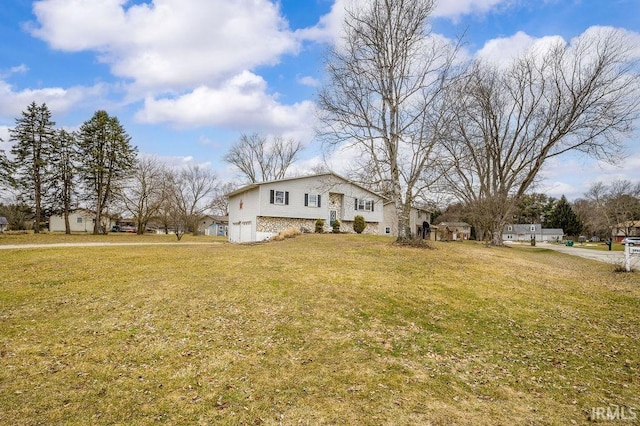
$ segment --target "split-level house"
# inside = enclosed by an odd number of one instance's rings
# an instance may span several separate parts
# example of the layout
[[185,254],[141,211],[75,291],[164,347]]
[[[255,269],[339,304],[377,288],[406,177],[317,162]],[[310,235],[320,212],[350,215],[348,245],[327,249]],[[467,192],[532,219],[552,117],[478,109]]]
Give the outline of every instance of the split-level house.
[[504,226],[502,236],[503,242],[516,241],[529,241],[533,239],[544,242],[558,242],[563,240],[564,236],[563,229],[551,228],[542,228],[542,224],[509,224]]
[[229,222],[228,236],[230,242],[247,242],[262,241],[277,235],[280,231],[292,227],[314,231],[316,219],[325,219],[325,231],[329,232],[334,221],[339,220],[341,232],[353,232],[353,222],[356,215],[363,216],[367,226],[364,233],[378,234],[380,225],[383,221],[383,205],[386,200],[380,195],[334,173],[325,173],[316,175],[291,178],[267,182],[249,184],[228,194]]

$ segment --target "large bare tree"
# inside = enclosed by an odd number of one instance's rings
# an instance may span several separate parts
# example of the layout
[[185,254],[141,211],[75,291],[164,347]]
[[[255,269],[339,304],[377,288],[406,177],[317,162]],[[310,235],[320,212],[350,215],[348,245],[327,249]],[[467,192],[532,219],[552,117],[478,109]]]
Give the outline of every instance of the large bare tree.
[[286,139],[281,136],[274,136],[270,138],[259,133],[242,134],[237,143],[232,146],[224,158],[226,162],[234,166],[252,183],[283,179],[287,171],[304,147],[300,142],[293,139]]
[[452,75],[452,66],[457,48],[431,35],[428,23],[434,4],[432,0],[373,0],[369,2],[354,3],[347,9],[343,29],[343,39],[328,52],[326,63],[328,81],[320,90],[318,100],[321,111],[321,135],[330,147],[349,146],[361,152],[360,163],[367,185],[380,191],[394,203],[396,210],[398,239],[409,238],[408,221],[410,209],[415,197],[423,191],[429,182],[424,179],[438,155],[438,135],[444,123],[442,94]]
[[522,196],[535,184],[543,167],[549,159],[571,152],[580,152],[596,158],[612,161],[620,155],[624,140],[631,132],[639,111],[640,89],[638,70],[633,60],[632,49],[636,47],[620,32],[610,29],[601,29],[588,32],[568,44],[557,42],[543,52],[530,52],[514,61],[510,67],[498,68],[478,61],[471,67],[465,79],[461,79],[450,92],[451,126],[444,141],[448,151],[446,157],[446,189],[451,191],[475,213],[478,236],[488,230],[493,244],[502,245],[502,227],[512,219],[514,207]]
[[167,169],[156,157],[142,157],[135,166],[131,173],[131,177],[122,184],[122,188],[119,193],[119,197],[124,207],[133,217],[137,225],[137,232],[140,236],[145,232],[148,224],[152,219],[158,215],[167,197],[168,191]]
[[174,171],[168,175],[168,196],[164,208],[179,241],[186,231],[190,231],[196,236],[198,229],[198,221],[210,205],[211,199],[215,193],[217,186],[217,175],[209,169],[196,165],[190,167]]

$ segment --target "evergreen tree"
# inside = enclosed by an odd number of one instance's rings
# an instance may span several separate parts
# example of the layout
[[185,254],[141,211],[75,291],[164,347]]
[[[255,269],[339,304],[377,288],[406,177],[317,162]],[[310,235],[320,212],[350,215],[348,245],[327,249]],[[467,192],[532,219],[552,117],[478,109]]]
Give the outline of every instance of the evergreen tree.
[[84,182],[90,199],[95,209],[96,215],[93,233],[107,232],[107,229],[102,227],[103,217],[124,179],[128,178],[137,161],[137,148],[130,144],[130,137],[116,117],[110,117],[107,112],[100,110],[95,113],[93,117],[85,122],[81,127],[78,142],[81,178]]
[[14,170],[15,186],[18,190],[20,198],[34,208],[34,232],[38,233],[43,217],[43,203],[48,175],[47,164],[55,132],[54,127],[55,123],[51,119],[51,113],[45,103],[38,105],[33,101],[22,114],[21,118],[16,119],[16,126],[9,131],[11,140],[14,144],[11,151],[14,156],[13,165]]
[[549,228],[561,228],[566,235],[576,236],[580,234],[583,228],[583,224],[575,213],[564,195],[563,195],[556,205],[547,222]]
[[55,211],[59,212],[63,215],[65,223],[65,233],[70,234],[69,214],[73,201],[76,181],[78,152],[77,151],[77,134],[73,132],[68,132],[62,129],[56,132],[56,136],[53,141],[50,161],[49,162],[51,175],[49,197],[49,204]]

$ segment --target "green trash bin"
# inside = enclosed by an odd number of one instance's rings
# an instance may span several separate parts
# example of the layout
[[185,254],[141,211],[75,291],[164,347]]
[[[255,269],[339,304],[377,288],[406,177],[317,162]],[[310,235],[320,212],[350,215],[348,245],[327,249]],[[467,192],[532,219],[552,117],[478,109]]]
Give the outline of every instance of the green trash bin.
[[566,246],[571,247],[573,246],[574,242],[571,240],[570,240],[566,242]]

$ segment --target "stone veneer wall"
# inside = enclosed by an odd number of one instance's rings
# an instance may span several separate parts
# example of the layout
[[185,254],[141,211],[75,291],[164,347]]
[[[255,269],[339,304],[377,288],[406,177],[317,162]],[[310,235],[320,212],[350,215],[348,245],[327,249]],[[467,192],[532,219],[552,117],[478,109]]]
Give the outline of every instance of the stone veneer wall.
[[315,226],[315,219],[284,218],[280,217],[267,217],[261,216],[257,218],[256,231],[259,232],[263,232],[277,234],[281,231],[288,228],[294,227],[298,229],[305,228],[310,232],[314,232]]
[[[299,229],[304,228],[313,233],[315,230],[315,219],[284,218],[278,217],[269,217],[261,216],[257,218],[256,232],[272,233],[274,235],[285,229],[293,227]],[[378,234],[378,223],[367,223],[363,234]],[[340,231],[347,233],[354,233],[353,226],[353,221],[341,222]],[[324,233],[332,233],[332,228],[328,224],[328,220],[325,220]]]

